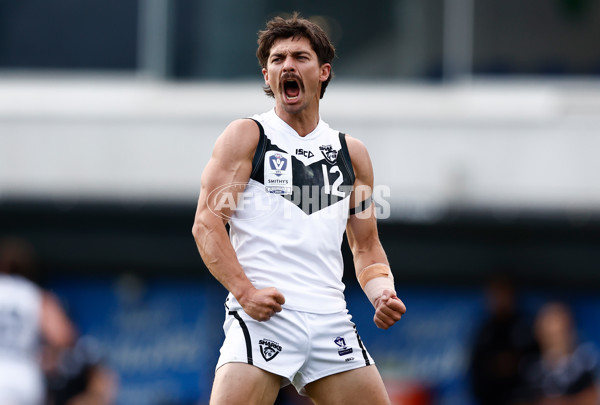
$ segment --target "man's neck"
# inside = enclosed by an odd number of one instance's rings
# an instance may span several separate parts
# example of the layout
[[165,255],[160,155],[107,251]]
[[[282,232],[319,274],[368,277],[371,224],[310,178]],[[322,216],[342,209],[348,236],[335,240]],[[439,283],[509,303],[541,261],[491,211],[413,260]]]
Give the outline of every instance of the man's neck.
[[318,124],[320,119],[318,111],[318,106],[313,109],[308,108],[297,113],[288,113],[281,107],[275,106],[275,113],[284,121],[297,132],[299,136],[304,137],[314,131]]

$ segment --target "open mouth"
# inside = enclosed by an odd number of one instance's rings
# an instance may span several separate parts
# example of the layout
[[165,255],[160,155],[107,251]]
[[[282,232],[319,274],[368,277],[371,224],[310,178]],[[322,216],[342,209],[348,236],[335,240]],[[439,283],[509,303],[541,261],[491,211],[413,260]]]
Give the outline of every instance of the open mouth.
[[283,85],[284,94],[288,100],[293,100],[297,99],[300,93],[300,86],[299,82],[295,79],[286,79],[288,80],[284,80]]

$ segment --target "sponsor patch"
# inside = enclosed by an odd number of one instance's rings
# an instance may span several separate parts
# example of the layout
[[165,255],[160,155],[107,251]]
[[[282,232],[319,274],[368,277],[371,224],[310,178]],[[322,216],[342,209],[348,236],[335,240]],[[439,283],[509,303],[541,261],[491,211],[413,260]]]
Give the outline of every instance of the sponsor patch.
[[262,357],[268,362],[274,358],[282,351],[282,347],[277,342],[267,339],[261,339],[259,342],[260,350]]
[[265,155],[264,164],[264,179],[265,191],[269,193],[284,195],[288,195],[292,194],[292,160],[290,154],[277,151],[267,151]]

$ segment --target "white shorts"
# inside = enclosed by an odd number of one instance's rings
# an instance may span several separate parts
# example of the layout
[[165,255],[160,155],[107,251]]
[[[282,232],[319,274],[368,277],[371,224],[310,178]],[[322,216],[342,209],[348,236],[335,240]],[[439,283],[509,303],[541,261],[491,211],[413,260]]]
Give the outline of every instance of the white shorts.
[[226,318],[224,324],[225,340],[220,350],[220,356],[216,368],[231,362],[241,362],[250,364],[272,373],[283,377],[282,387],[292,383],[300,394],[305,395],[304,385],[330,375],[374,364],[373,360],[364,346],[347,310],[331,314],[317,314],[284,309],[265,322],[259,322],[249,317],[237,303],[226,303]]

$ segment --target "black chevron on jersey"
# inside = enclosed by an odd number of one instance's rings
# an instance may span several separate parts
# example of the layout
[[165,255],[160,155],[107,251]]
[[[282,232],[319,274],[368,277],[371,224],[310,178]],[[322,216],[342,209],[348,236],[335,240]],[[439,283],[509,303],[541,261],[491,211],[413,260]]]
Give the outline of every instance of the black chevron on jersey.
[[325,148],[317,153],[323,158],[307,165],[296,157],[292,151],[287,151],[272,143],[259,122],[255,121],[260,128],[260,138],[253,158],[252,171],[250,178],[264,185],[264,164],[265,154],[269,151],[276,151],[289,154],[291,158],[293,186],[291,194],[281,196],[301,209],[305,214],[309,215],[349,197],[353,187],[355,177],[347,147],[344,133],[339,133],[341,148],[338,152]]

